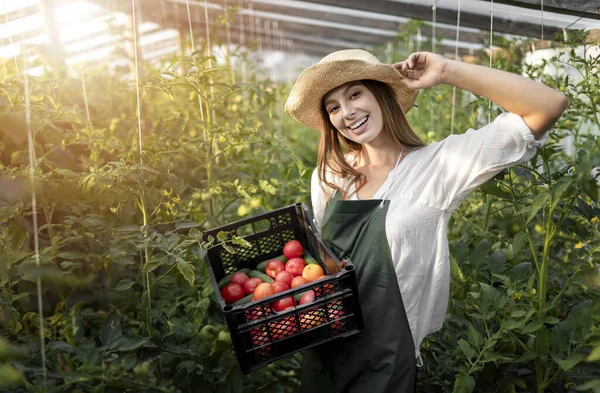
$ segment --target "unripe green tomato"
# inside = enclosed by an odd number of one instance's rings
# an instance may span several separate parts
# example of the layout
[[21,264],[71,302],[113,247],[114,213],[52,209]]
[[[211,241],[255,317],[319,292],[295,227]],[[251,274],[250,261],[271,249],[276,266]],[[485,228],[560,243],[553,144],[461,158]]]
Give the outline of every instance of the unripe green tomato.
[[215,327],[212,325],[205,325],[201,330],[199,334],[201,339],[207,341],[213,340],[215,331],[216,331]]
[[600,96],[595,96],[593,99],[593,104],[596,105],[600,105]]
[[231,344],[232,340],[229,332],[225,330],[219,332],[217,340],[220,341],[222,341],[226,343]]

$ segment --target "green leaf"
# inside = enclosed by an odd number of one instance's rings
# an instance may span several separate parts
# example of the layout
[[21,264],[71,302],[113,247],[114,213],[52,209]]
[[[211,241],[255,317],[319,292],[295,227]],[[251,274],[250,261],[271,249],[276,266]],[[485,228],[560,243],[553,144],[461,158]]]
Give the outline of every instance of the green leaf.
[[261,189],[266,192],[272,195],[276,195],[277,191],[277,190],[272,184],[265,180],[260,180],[259,184]]
[[177,258],[177,268],[182,275],[186,281],[188,281],[190,285],[193,285],[195,280],[195,275],[194,268],[193,264],[181,258]]
[[487,182],[482,185],[479,188],[484,194],[491,195],[498,197],[502,199],[510,199],[511,195],[506,191],[500,188],[498,184],[494,182]]
[[130,279],[123,279],[119,281],[115,287],[115,290],[118,291],[124,291],[130,289],[134,284],[135,286],[136,282]]
[[133,351],[138,349],[145,345],[149,340],[149,338],[145,337],[130,338],[125,336],[119,336],[108,342],[106,350],[111,351],[115,351],[122,352]]
[[522,332],[524,334],[532,333],[540,329],[543,325],[543,321],[539,320],[535,320],[526,325]]
[[582,391],[587,392],[592,391],[596,393],[600,391],[600,379],[595,379],[585,383],[582,385],[576,387],[575,389],[579,391]]
[[590,354],[586,360],[588,362],[596,362],[600,361],[600,345],[599,345],[592,350]]
[[18,370],[9,364],[0,364],[0,390],[3,391],[23,385],[25,381],[24,381],[23,377],[22,372]]
[[239,245],[245,248],[252,248],[252,244],[243,238],[235,235],[233,235],[231,241],[232,239],[232,243],[236,245]]
[[517,213],[529,213],[526,220],[525,225],[528,225],[533,218],[535,217],[538,212],[546,203],[550,198],[551,194],[547,191],[535,197],[531,205],[531,206],[522,209]]
[[515,256],[522,250],[524,245],[526,245],[528,241],[527,238],[527,234],[523,232],[521,232],[514,236],[512,245],[513,249],[513,252]]
[[469,262],[475,266],[482,265],[487,262],[490,246],[488,241],[484,239],[478,243],[474,249],[470,252],[469,257]]
[[491,272],[497,274],[505,272],[507,267],[506,262],[506,257],[503,251],[499,250],[490,255],[489,260],[489,267]]
[[450,273],[453,280],[461,282],[465,282],[465,278],[458,264],[457,263],[455,258],[451,255],[450,257],[451,267]]
[[146,274],[151,272],[167,262],[167,258],[165,257],[161,257],[155,256],[157,257],[151,257],[150,261],[144,264],[142,269],[142,273]]
[[453,393],[472,393],[475,388],[475,381],[473,377],[469,375],[465,375],[461,372],[456,378],[453,390]]
[[64,251],[66,252],[61,252],[56,256],[62,259],[71,260],[77,260],[84,259],[86,258],[86,254],[80,252],[68,251]]
[[586,358],[586,354],[580,352],[576,352],[570,354],[564,359],[559,358],[557,354],[552,354],[552,358],[563,371],[568,371]]
[[471,323],[469,323],[467,334],[468,343],[472,345],[477,348],[477,347],[481,346],[482,341],[482,337],[480,333],[477,331]]
[[217,239],[219,242],[223,242],[227,240],[229,236],[229,232],[225,231],[219,231],[217,235]]
[[476,356],[476,352],[473,348],[468,342],[463,339],[458,340],[458,344],[463,353],[467,356],[468,359],[472,359]]
[[600,199],[599,198],[598,186],[595,179],[590,179],[584,186],[584,190],[591,200],[596,202]]
[[20,359],[26,356],[28,351],[26,347],[16,346],[12,345],[4,339],[5,338],[0,337],[0,362],[6,362]]

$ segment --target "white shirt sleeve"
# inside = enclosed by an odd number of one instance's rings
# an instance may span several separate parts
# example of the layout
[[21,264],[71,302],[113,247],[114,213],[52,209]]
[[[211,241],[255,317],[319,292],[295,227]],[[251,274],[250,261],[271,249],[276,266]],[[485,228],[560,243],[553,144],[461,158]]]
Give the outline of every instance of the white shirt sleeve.
[[437,201],[443,206],[456,208],[469,193],[504,169],[529,160],[534,157],[537,148],[542,146],[548,138],[548,132],[540,140],[536,140],[528,127],[520,116],[510,113],[502,113],[493,122],[477,130],[470,129],[464,134],[450,136],[443,141],[438,151],[437,164],[442,166],[441,171],[444,192],[437,195],[445,200]]
[[320,182],[318,175],[318,168],[315,168],[312,174],[311,179],[311,201],[313,212],[314,219],[314,223],[318,231],[320,232],[322,219],[323,219],[325,208],[326,208],[327,200],[325,193],[321,187]]

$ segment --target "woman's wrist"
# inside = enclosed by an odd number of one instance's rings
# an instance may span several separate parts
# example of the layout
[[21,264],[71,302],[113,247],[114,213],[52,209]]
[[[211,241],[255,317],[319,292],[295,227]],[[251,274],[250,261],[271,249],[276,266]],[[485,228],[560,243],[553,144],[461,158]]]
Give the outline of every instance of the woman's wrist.
[[441,83],[453,86],[458,86],[461,76],[460,78],[461,68],[466,64],[455,60],[446,59],[446,64],[442,73],[441,78]]

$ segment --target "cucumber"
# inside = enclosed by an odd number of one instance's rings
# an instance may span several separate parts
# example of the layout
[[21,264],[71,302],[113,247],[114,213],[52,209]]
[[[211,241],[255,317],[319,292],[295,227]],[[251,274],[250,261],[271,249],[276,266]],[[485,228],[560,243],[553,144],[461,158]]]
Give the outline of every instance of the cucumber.
[[250,271],[250,269],[246,268],[242,268],[223,277],[218,283],[219,290],[220,289],[231,283],[231,279],[234,274],[238,272],[242,272],[248,275],[249,275]]
[[257,270],[251,270],[248,275],[252,278],[258,278],[262,280],[262,281],[266,283],[271,283],[275,281],[269,276]]
[[250,302],[253,296],[253,294],[250,294],[245,297],[232,304],[233,306],[237,306],[246,304]]
[[304,253],[304,260],[306,264],[319,264],[319,262],[310,254],[306,251]]
[[271,260],[276,259],[282,261],[284,264],[287,260],[284,255],[280,255],[280,256],[272,258],[269,259],[259,263],[256,267],[256,270],[260,270],[259,271],[264,273],[266,269],[266,266]]

